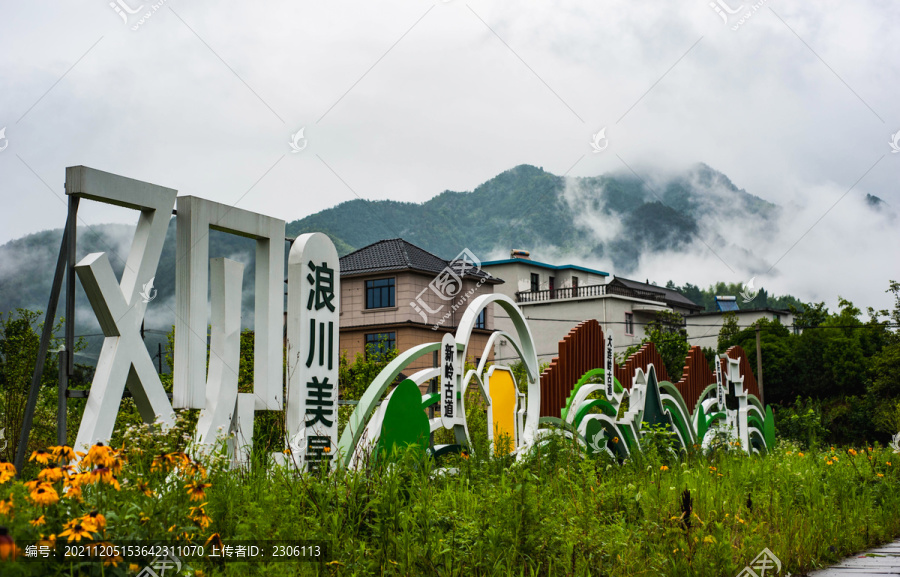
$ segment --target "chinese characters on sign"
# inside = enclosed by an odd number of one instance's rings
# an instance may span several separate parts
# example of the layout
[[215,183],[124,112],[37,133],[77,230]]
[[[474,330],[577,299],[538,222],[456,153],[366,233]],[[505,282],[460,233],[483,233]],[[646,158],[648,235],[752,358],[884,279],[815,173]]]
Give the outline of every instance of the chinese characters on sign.
[[725,397],[721,360],[717,354],[715,361],[715,368],[717,389],[717,404],[719,410],[724,410],[725,406]]
[[340,289],[339,263],[336,249],[325,234],[313,233],[298,237],[291,248],[288,268],[288,351],[289,391],[287,422],[291,450],[308,471],[316,471],[329,465],[333,459],[337,441],[338,361],[338,332]]
[[442,423],[445,428],[451,428],[460,421],[458,407],[459,407],[457,382],[459,377],[458,373],[457,352],[455,337],[448,332],[442,339],[440,352],[441,366],[440,378],[441,390]]
[[605,360],[604,373],[606,388],[606,395],[608,400],[612,400],[614,393],[614,355],[613,336],[611,332],[607,336],[605,349]]

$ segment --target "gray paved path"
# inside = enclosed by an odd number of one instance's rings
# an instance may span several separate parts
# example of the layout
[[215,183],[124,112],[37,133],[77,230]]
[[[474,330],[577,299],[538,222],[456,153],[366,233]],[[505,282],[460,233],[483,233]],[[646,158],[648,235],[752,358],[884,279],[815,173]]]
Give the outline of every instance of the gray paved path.
[[869,576],[900,575],[900,540],[870,550],[858,555],[851,557],[832,567],[816,572],[810,573],[810,577],[850,577]]

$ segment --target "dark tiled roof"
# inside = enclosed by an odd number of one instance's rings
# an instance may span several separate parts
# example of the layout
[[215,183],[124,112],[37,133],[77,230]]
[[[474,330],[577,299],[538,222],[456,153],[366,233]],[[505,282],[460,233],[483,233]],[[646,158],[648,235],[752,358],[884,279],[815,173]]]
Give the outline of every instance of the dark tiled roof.
[[664,295],[667,304],[695,310],[703,310],[702,306],[698,305],[677,291],[663,287],[619,277],[615,277],[610,283],[618,282],[629,288],[656,292]]
[[[462,262],[451,262],[443,259],[400,238],[383,240],[357,250],[340,258],[341,276],[391,271],[412,270],[435,274],[439,273],[449,265],[457,274],[464,265]],[[482,271],[470,265],[465,265],[465,275],[470,277],[491,279],[495,282],[503,282]]]

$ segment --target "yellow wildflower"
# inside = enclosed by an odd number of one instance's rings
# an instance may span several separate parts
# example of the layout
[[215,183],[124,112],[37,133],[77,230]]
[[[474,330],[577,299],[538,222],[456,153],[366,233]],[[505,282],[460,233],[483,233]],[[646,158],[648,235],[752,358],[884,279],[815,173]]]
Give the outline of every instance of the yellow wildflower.
[[40,464],[44,465],[48,464],[52,457],[51,453],[43,449],[38,449],[32,453],[29,460],[38,462]]
[[54,533],[45,538],[43,534],[41,534],[39,539],[37,543],[38,546],[45,545],[52,549],[55,549],[57,537]]
[[19,551],[18,550],[12,538],[9,536],[7,528],[3,527],[0,527],[0,561],[15,560]]
[[45,517],[46,516],[42,515],[38,518],[33,520],[28,521],[33,527],[37,527],[45,524]]
[[50,451],[54,460],[57,461],[72,461],[76,459],[76,455],[74,450],[71,447],[65,445],[50,447]]
[[13,507],[13,494],[11,493],[8,499],[0,500],[0,515],[8,515],[12,511]]
[[150,487],[150,485],[146,482],[141,480],[137,482],[137,487],[140,492],[149,497],[153,496],[155,493]]
[[53,483],[61,480],[65,477],[64,472],[60,467],[55,466],[44,469],[38,473],[38,478],[49,483]]
[[43,506],[52,505],[59,501],[59,496],[55,489],[49,485],[39,485],[31,492],[30,497],[35,504]]
[[219,533],[213,533],[207,540],[205,543],[206,547],[212,548],[216,548],[220,550],[224,547],[222,540]]
[[97,532],[102,531],[105,527],[107,522],[104,516],[96,510],[95,510],[82,517],[82,523],[86,525],[90,525],[94,527],[93,531]]
[[15,466],[11,463],[4,462],[0,462],[0,484],[3,484],[15,477],[16,471]]
[[80,487],[69,487],[63,492],[63,497],[75,501],[81,501],[82,497],[82,492]]
[[60,537],[67,537],[69,541],[80,541],[83,539],[93,540],[90,528],[85,526],[81,521],[81,519],[75,519],[66,523],[64,531],[59,534]]
[[185,489],[187,489],[191,500],[195,500],[200,501],[205,497],[205,489],[211,487],[211,483],[205,483],[198,481],[193,481],[185,485]]

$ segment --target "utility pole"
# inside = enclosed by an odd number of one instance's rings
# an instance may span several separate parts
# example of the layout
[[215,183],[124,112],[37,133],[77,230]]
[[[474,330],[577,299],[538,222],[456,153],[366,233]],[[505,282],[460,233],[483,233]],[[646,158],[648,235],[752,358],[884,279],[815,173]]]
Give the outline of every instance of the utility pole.
[[57,445],[62,446],[67,444],[67,424],[66,420],[67,412],[67,398],[66,396],[68,384],[68,359],[70,356],[70,350],[59,350],[59,374],[58,397],[57,434]]
[[759,324],[756,325],[756,346],[757,368],[757,380],[760,396],[760,401],[763,406],[765,406],[764,398],[763,379],[762,359],[761,352],[761,329]]

